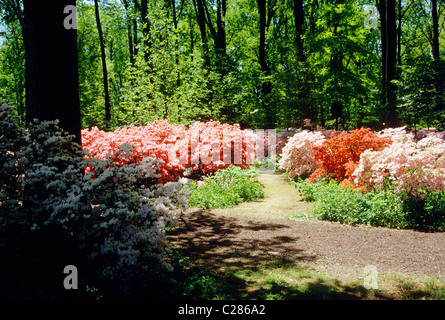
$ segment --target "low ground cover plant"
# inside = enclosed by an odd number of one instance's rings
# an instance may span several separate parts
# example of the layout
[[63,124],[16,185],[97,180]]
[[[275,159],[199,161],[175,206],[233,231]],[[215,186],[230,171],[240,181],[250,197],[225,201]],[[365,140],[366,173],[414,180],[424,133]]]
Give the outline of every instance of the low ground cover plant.
[[200,181],[192,182],[188,188],[192,193],[189,199],[189,205],[202,208],[231,207],[241,202],[257,200],[264,197],[263,187],[257,182],[252,179],[257,173],[255,169],[243,170],[239,167],[231,166],[226,169],[222,169],[216,172],[213,176],[205,177]]

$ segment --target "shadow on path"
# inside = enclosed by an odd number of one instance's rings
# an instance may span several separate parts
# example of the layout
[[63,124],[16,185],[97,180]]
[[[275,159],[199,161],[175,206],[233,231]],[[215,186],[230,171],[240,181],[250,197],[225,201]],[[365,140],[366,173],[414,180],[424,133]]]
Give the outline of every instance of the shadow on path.
[[[375,292],[370,292],[360,285],[344,285],[335,280],[328,280],[310,275],[300,264],[313,261],[318,257],[306,254],[295,244],[299,237],[277,236],[275,231],[290,228],[288,225],[277,222],[241,219],[214,214],[206,210],[198,210],[188,215],[189,219],[186,223],[181,223],[180,227],[169,234],[173,249],[192,259],[197,265],[205,267],[210,278],[203,277],[204,281],[212,282],[211,289],[215,297],[226,299],[359,299],[363,298],[382,299],[390,298]],[[264,274],[268,272],[276,272],[285,274],[288,270],[292,277],[300,272],[302,281],[298,279],[282,280],[280,275],[268,278]],[[245,274],[258,274],[257,278],[251,278]]]

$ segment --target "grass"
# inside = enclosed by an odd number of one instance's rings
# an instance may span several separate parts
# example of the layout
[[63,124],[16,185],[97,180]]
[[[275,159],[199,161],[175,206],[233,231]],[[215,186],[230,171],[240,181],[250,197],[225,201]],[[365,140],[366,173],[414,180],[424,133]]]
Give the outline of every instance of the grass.
[[352,279],[343,281],[324,275],[308,266],[289,266],[284,260],[271,258],[270,260],[254,268],[243,268],[239,266],[231,266],[223,272],[214,272],[203,266],[192,263],[194,271],[199,271],[194,275],[195,283],[188,285],[195,290],[195,294],[199,292],[198,298],[223,300],[230,299],[237,299],[248,300],[252,299],[269,300],[310,299],[321,300],[334,299],[355,300],[359,299],[398,300],[445,300],[445,280],[425,277],[394,274],[379,277],[378,281],[379,289],[366,289],[363,285],[363,279]]

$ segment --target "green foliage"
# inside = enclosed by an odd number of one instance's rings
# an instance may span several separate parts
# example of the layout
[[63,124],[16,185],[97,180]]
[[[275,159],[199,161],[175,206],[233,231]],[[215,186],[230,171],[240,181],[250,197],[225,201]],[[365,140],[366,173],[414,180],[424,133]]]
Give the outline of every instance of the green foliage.
[[445,117],[445,61],[436,61],[428,59],[420,59],[414,64],[402,67],[403,72],[401,78],[397,83],[399,88],[400,102],[399,106],[401,115],[410,125],[417,126],[421,125],[444,127]]
[[0,95],[2,99],[15,106],[14,113],[19,116],[19,120],[23,123],[25,115],[25,80],[24,45],[22,40],[18,23],[14,21],[7,27],[9,36],[8,38],[0,42]]
[[238,167],[230,166],[229,168],[217,171],[214,175],[203,179],[203,182],[193,182],[189,188],[192,192],[189,201],[189,205],[204,208],[227,207],[231,207],[241,202],[257,200],[264,196],[263,189],[259,183],[252,180],[252,177],[256,175],[256,171],[252,169],[244,170]]
[[316,217],[323,220],[334,221],[349,224],[365,224],[395,228],[436,229],[441,229],[445,227],[445,193],[431,193],[422,201],[412,198],[407,197],[389,190],[378,190],[366,193],[356,190],[351,190],[347,188],[342,189],[338,183],[333,181],[327,182],[308,183],[302,180],[295,182],[291,182],[301,191],[304,201],[315,201],[315,209],[314,213]]
[[[242,127],[263,128],[268,124],[267,114],[276,118],[275,127],[302,127],[304,119],[311,118],[314,125],[320,125],[328,129],[336,127],[351,129],[363,126],[374,128],[382,127],[387,110],[382,101],[381,82],[382,62],[381,29],[366,29],[364,22],[369,12],[365,9],[370,3],[362,0],[326,1],[304,0],[300,47],[293,1],[268,1],[265,41],[267,72],[261,70],[259,59],[259,10],[257,1],[238,0],[213,4],[207,0],[202,0],[205,7],[205,34],[201,33],[198,21],[196,4],[192,1],[147,1],[147,10],[143,12],[139,1],[131,0],[122,1],[111,0],[100,3],[100,14],[103,29],[112,120],[109,129],[132,124],[143,125],[152,120],[168,117],[174,122],[187,125],[196,120],[205,121],[211,119],[229,123],[240,123]],[[444,126],[443,53],[437,61],[431,62],[432,28],[430,2],[415,1],[401,4],[400,45],[398,49],[398,109],[405,125]],[[99,40],[92,1],[77,1],[80,98],[83,128],[96,126],[105,129],[105,99]],[[20,17],[20,1],[3,1],[0,5],[2,15],[0,39],[0,89],[5,100],[14,104],[14,110],[23,120],[25,113],[24,49],[22,35],[23,17]],[[444,3],[438,3],[440,51],[443,49]],[[342,106],[339,118],[334,118],[331,108],[333,102],[340,102]],[[262,88],[265,83],[271,84],[270,93],[264,94]],[[224,3],[228,6],[218,13],[218,9]],[[221,18],[220,29],[216,23]]]
[[421,200],[413,197],[405,197],[403,205],[404,210],[407,214],[406,219],[411,226],[418,229],[441,229],[445,228],[445,191],[437,193],[428,193],[425,198]]

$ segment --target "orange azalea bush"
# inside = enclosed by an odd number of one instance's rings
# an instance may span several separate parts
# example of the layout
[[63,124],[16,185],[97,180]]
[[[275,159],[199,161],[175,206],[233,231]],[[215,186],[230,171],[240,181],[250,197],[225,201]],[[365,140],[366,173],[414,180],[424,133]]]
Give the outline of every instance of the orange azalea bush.
[[360,159],[360,155],[366,150],[372,149],[378,151],[383,149],[391,144],[392,140],[388,138],[379,136],[375,133],[371,132],[369,128],[363,128],[354,130],[349,133],[343,132],[337,135],[334,130],[331,134],[331,138],[325,141],[320,145],[311,146],[314,152],[314,158],[317,163],[318,167],[309,178],[309,183],[325,177],[339,181],[350,180],[351,176],[358,164]]

